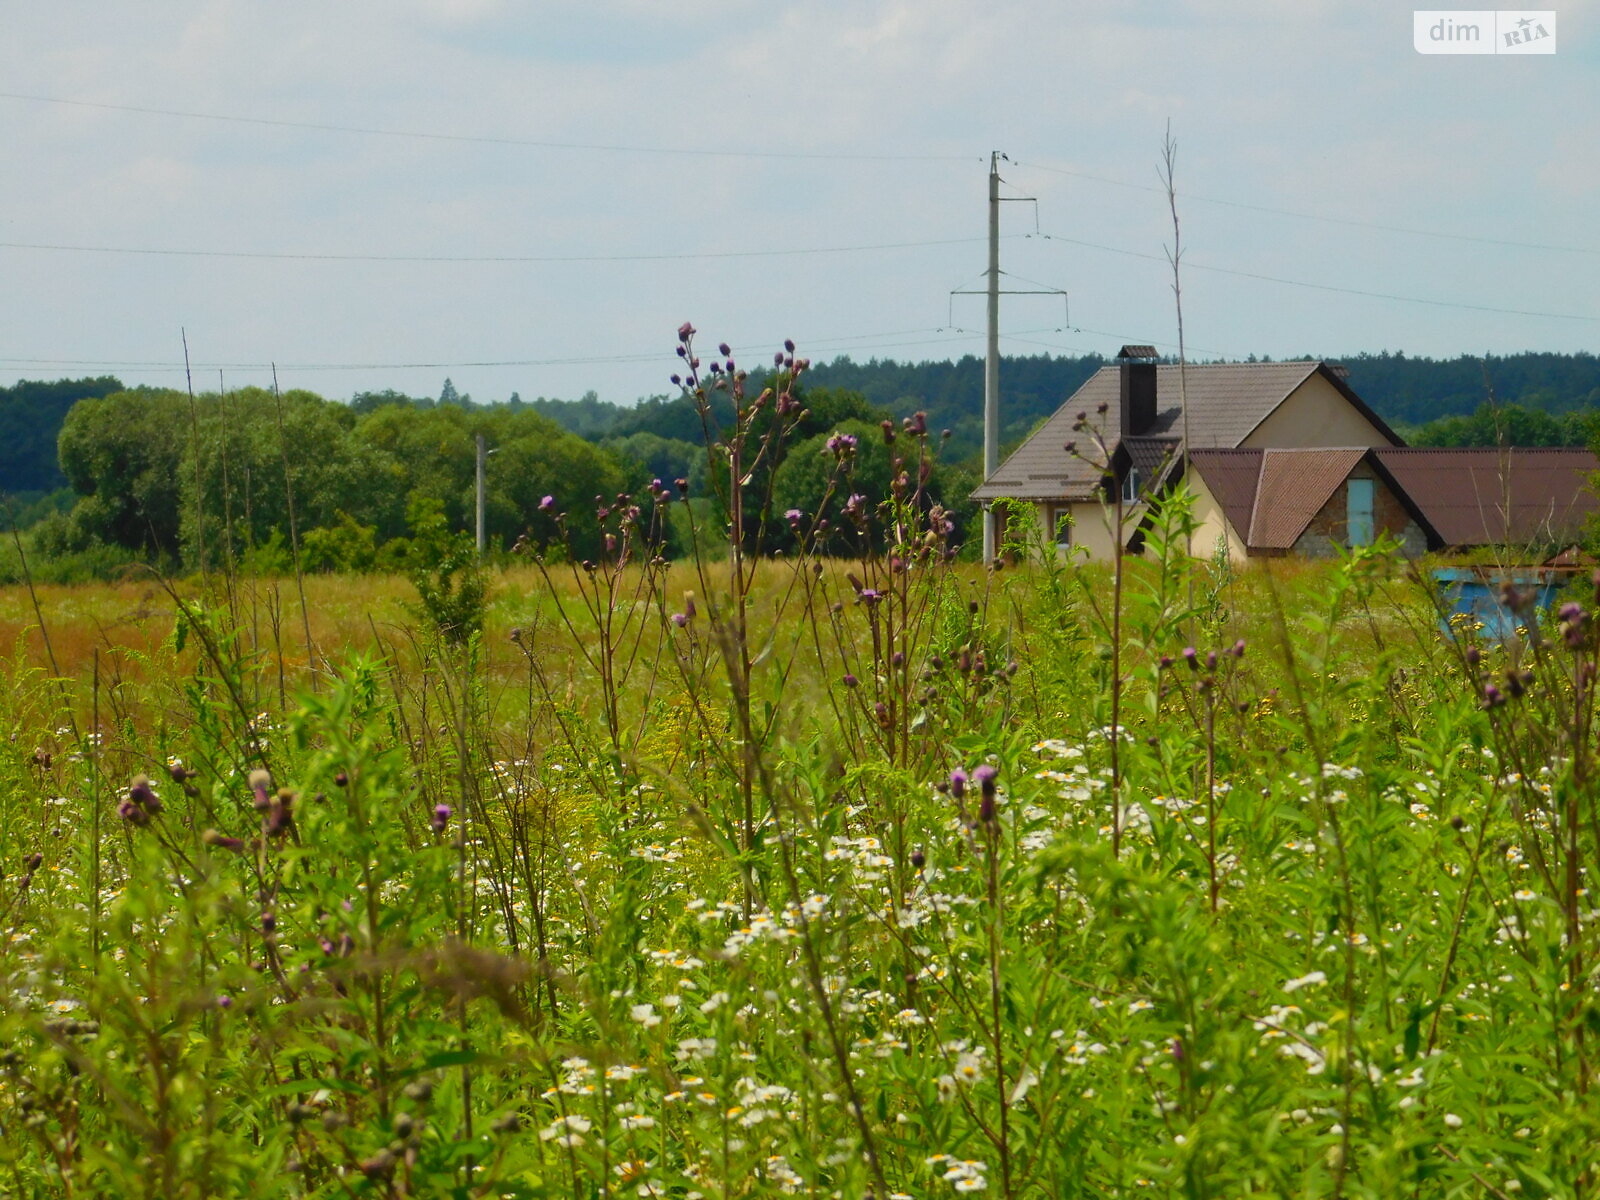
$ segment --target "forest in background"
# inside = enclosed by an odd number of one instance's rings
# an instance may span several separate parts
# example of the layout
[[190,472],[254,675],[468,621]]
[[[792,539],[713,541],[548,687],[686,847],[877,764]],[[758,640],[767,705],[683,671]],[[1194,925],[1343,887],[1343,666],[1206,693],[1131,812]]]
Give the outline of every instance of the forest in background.
[[[362,392],[343,403],[298,390],[283,395],[247,388],[223,396],[124,386],[107,376],[0,387],[0,482],[10,526],[29,531],[27,550],[36,573],[65,580],[102,576],[134,560],[192,567],[211,561],[245,562],[258,571],[289,569],[292,534],[303,540],[304,567],[331,570],[403,569],[417,539],[473,529],[476,435],[494,449],[486,471],[486,536],[492,552],[528,547],[585,556],[596,552],[602,498],[686,492],[702,505],[716,503],[704,448],[733,422],[733,406],[718,394],[706,419],[689,396],[652,396],[627,406],[588,394],[578,399],[476,401],[446,379],[437,398],[386,390]],[[863,448],[850,487],[874,504],[888,494],[898,468],[881,432],[924,413],[937,450],[925,494],[964,527],[974,516],[966,495],[979,479],[981,458],[982,360],[970,356],[954,362],[835,361],[809,367],[800,394],[808,411],[758,465],[780,511],[820,512],[833,483],[824,444],[833,433],[849,432]],[[1600,436],[1600,367],[1592,354],[1529,354],[1439,361],[1386,352],[1345,358],[1351,386],[1413,445],[1592,445]],[[1007,453],[1108,360],[1038,355],[1003,359],[1002,437]],[[656,535],[664,552],[676,552],[684,529],[663,504]],[[753,534],[753,549],[786,550],[791,534],[779,527]],[[22,568],[16,544],[0,564],[0,578],[14,578]]]

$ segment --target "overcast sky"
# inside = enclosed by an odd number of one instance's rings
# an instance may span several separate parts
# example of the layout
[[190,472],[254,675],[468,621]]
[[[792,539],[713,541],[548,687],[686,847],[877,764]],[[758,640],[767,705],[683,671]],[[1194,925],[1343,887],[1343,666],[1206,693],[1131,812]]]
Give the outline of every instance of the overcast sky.
[[982,352],[983,298],[949,293],[983,286],[987,154],[1001,149],[1007,192],[1037,202],[1004,206],[1002,264],[1011,288],[1065,288],[1071,299],[1018,295],[1001,306],[1006,353],[1113,353],[1125,340],[1175,344],[1165,196],[1155,187],[1166,121],[1177,138],[1187,343],[1194,357],[1595,350],[1600,336],[1600,0],[1560,3],[1554,56],[1420,56],[1412,48],[1412,6],[1368,0],[1197,0],[1190,2],[582,0],[519,4],[488,0],[143,0],[139,3],[8,4],[0,50],[0,382],[114,372],[126,381],[180,385],[184,328],[199,387],[269,382],[274,360],[282,382],[343,399],[364,388],[437,394],[446,375],[478,400],[597,393],[620,403],[669,390],[676,327],[685,319],[753,364],[790,336],[812,357],[941,359]]

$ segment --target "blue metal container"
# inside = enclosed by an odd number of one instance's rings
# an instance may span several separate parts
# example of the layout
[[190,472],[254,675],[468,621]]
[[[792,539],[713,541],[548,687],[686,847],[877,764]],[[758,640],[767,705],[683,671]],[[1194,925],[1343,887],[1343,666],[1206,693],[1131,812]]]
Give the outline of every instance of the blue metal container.
[[1501,589],[1508,583],[1525,593],[1533,592],[1537,610],[1553,606],[1563,580],[1557,572],[1534,570],[1508,571],[1491,568],[1437,568],[1431,573],[1445,604],[1446,614],[1441,626],[1447,634],[1454,634],[1452,619],[1461,614],[1482,626],[1481,636],[1502,641],[1511,639],[1530,614],[1520,615],[1509,610],[1500,601]]

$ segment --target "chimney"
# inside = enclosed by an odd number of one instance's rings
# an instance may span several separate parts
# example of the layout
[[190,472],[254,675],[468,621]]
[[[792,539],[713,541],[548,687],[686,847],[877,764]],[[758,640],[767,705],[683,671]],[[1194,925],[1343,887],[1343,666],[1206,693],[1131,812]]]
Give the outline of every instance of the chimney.
[[1157,352],[1152,345],[1124,345],[1117,356],[1120,367],[1120,401],[1121,435],[1125,437],[1145,435],[1155,426],[1158,411],[1157,392]]

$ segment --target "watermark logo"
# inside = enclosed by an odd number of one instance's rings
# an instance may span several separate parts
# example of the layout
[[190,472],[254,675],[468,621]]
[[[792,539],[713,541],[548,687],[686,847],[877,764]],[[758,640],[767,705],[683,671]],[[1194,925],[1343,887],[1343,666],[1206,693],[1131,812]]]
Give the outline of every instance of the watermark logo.
[[1416,52],[1424,54],[1554,54],[1556,47],[1556,13],[1552,10],[1416,10],[1414,14],[1413,36]]

